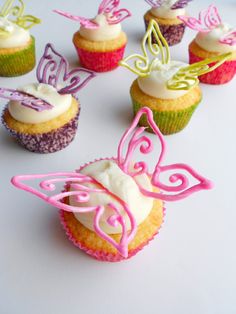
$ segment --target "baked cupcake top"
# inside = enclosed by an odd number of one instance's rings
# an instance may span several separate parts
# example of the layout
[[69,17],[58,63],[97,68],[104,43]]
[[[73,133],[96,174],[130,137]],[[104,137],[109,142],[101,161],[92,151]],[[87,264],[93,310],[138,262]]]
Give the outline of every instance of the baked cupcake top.
[[187,6],[189,2],[194,1],[192,0],[145,0],[151,7],[151,12],[153,16],[166,19],[176,19],[178,15],[185,15],[186,11],[185,7]]
[[120,0],[113,1],[107,0],[103,0],[100,5],[98,11],[97,15],[92,19],[88,19],[83,17],[77,16],[64,12],[60,10],[55,10],[53,11],[72,20],[76,21],[80,23],[80,27],[79,32],[81,36],[88,40],[93,41],[105,41],[112,40],[116,38],[120,35],[122,29],[120,22],[132,15],[127,9],[119,9]]
[[[74,213],[75,217],[86,227],[92,230],[102,238],[114,246],[125,259],[128,255],[128,246],[135,236],[138,226],[149,214],[155,199],[166,201],[176,201],[184,198],[200,190],[212,188],[212,183],[203,177],[186,164],[162,165],[166,150],[166,145],[163,137],[153,119],[153,112],[148,108],[144,107],[138,112],[131,125],[123,135],[119,143],[116,157],[100,159],[88,164],[73,172],[62,172],[46,174],[17,176],[13,177],[12,182],[16,187],[34,194],[48,203],[60,209]],[[156,135],[160,148],[155,147],[152,135],[145,133],[145,127],[137,127],[140,119],[144,116]],[[141,160],[137,161],[135,156],[138,150],[141,155],[152,154],[156,161],[154,169],[150,169],[145,161]],[[121,239],[117,242],[108,234],[121,233]],[[32,187],[28,180],[40,180],[38,188]],[[65,184],[64,192],[57,192],[58,184]],[[167,181],[163,182],[163,175]]]
[[235,52],[236,50],[236,29],[231,26],[223,21],[219,14],[217,7],[211,4],[207,9],[203,10],[199,13],[198,19],[193,17],[185,16],[178,16],[178,18],[186,24],[189,28],[198,31],[195,41],[201,48],[207,51],[220,53]]
[[18,6],[14,6],[14,1],[7,0],[4,4],[0,10],[0,48],[13,48],[26,45],[30,40],[30,36],[29,29],[35,25],[41,23],[40,19],[37,18],[31,15],[24,15],[25,7],[23,0],[18,0],[19,4]]
[[[127,57],[120,62],[120,64],[138,75],[137,81],[140,88],[144,93],[152,97],[163,99],[174,99],[182,96],[199,83],[198,76],[212,71],[228,59],[231,55],[231,53],[224,54],[193,64],[189,65],[183,62],[171,60],[169,47],[165,39],[161,33],[158,24],[155,20],[151,20],[141,45],[142,54],[134,54]],[[157,43],[158,44],[152,44],[152,37],[153,35]]]
[[51,44],[47,44],[43,55],[39,62],[37,69],[37,78],[38,82],[25,85],[16,90],[4,88],[0,88],[0,97],[6,99],[10,100],[8,104],[8,109],[12,117],[16,120],[23,123],[35,124],[45,122],[57,117],[67,111],[71,105],[72,99],[81,88],[87,84],[87,82],[95,76],[94,72],[81,68],[77,68],[69,71],[69,66],[67,60],[55,50]]

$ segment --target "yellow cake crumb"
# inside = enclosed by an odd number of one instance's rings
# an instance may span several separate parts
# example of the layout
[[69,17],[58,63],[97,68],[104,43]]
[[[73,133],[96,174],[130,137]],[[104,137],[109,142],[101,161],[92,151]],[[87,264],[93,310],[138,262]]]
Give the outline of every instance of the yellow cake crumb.
[[182,110],[188,108],[192,106],[200,101],[202,97],[202,93],[199,87],[199,86],[194,87],[190,89],[187,93],[180,97],[173,99],[159,99],[148,95],[143,92],[139,87],[137,79],[136,79],[131,86],[130,91],[131,96],[133,100],[137,101],[139,103],[149,107],[150,109],[155,110],[162,112],[167,111],[171,111]]
[[66,124],[77,115],[79,109],[79,105],[78,101],[74,98],[72,98],[72,102],[70,107],[66,112],[55,118],[49,121],[41,123],[35,124],[28,124],[20,122],[14,119],[10,114],[8,110],[5,111],[3,118],[10,129],[14,130],[20,133],[31,134],[38,134],[47,133],[57,129],[61,127]]
[[80,35],[79,31],[74,34],[73,39],[73,43],[74,43],[76,47],[92,52],[108,52],[116,50],[126,45],[127,41],[127,37],[125,33],[123,32],[120,33],[119,37],[112,40],[104,41],[90,41],[86,39]]

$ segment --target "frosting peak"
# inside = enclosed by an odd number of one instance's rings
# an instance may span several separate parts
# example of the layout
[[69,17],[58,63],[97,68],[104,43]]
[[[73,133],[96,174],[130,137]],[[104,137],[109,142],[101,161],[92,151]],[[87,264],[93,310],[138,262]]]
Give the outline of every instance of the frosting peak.
[[176,2],[176,0],[167,0],[163,2],[160,7],[154,7],[151,9],[151,13],[155,16],[157,17],[169,19],[173,19],[177,18],[178,15],[185,15],[186,11],[185,8],[173,9],[171,9],[172,7]]
[[92,21],[99,25],[99,27],[97,28],[87,28],[83,26],[81,26],[79,31],[81,35],[82,36],[87,39],[91,41],[104,41],[111,40],[116,38],[120,35],[121,29],[121,25],[120,23],[114,24],[109,24],[107,20],[107,18],[105,14],[98,14]]

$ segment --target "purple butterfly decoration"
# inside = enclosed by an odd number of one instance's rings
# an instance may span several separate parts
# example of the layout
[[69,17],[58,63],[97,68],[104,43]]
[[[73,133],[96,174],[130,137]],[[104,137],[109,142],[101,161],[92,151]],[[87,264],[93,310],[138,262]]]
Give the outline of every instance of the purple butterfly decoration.
[[[50,85],[57,89],[58,93],[63,94],[75,94],[88,83],[89,80],[95,77],[95,73],[89,70],[81,68],[77,68],[70,71],[68,70],[69,66],[67,60],[55,50],[51,44],[47,44],[43,55],[38,64],[36,74],[37,72],[37,76],[38,82]],[[23,92],[6,88],[0,88],[0,98],[21,102],[23,106],[27,107],[39,112],[52,109],[54,107],[42,99],[33,96]]]
[[[118,8],[120,4],[120,0],[103,0],[100,5],[98,10],[98,14],[104,14],[109,25],[117,24],[121,22],[128,17],[132,15],[131,14],[127,9],[118,9]],[[63,16],[75,21],[79,22],[81,26],[91,29],[95,29],[99,28],[99,26],[96,22],[91,19],[86,18],[75,15],[59,10],[52,10],[55,12]]]
[[[116,248],[121,255],[126,258],[128,255],[128,246],[134,237],[137,231],[137,225],[134,216],[125,202],[99,183],[93,178],[79,173],[82,168],[74,172],[62,172],[49,174],[17,176],[13,177],[12,182],[16,187],[31,193],[42,199],[51,205],[65,211],[79,213],[94,212],[93,224],[96,232],[102,239],[107,241]],[[118,148],[118,153],[117,158],[107,159],[104,160],[112,160],[117,163],[121,170],[134,179],[141,193],[148,198],[159,199],[166,201],[174,201],[182,199],[198,191],[212,188],[212,183],[203,177],[186,164],[175,164],[164,166],[162,164],[166,149],[164,138],[153,120],[153,113],[149,108],[143,107],[137,114],[130,128],[125,132],[120,141]],[[108,217],[106,221],[109,225],[114,227],[121,226],[121,237],[118,243],[100,228],[100,221],[105,209],[105,208],[99,204],[91,207],[82,204],[89,200],[92,193],[101,193],[111,197],[115,202],[108,203],[107,207],[112,210],[113,214]],[[149,154],[154,151],[154,146],[150,137],[144,133],[145,127],[137,127],[139,122],[143,115],[146,116],[148,123],[154,132],[161,145],[161,153],[155,156],[157,162],[153,172],[149,171],[147,165],[144,161],[139,161],[134,164],[134,153],[138,147],[142,154]],[[153,187],[157,187],[160,192],[150,191],[139,185],[135,177],[141,174],[145,174],[149,176]],[[168,185],[161,182],[160,175],[168,171],[175,172],[169,176],[169,182],[173,185]],[[32,187],[24,182],[31,180],[42,180],[37,188]],[[73,206],[65,199],[69,197],[75,197],[80,206]],[[56,183],[63,183],[65,187],[64,191],[56,193]],[[121,212],[125,212],[129,224],[128,226]],[[197,182],[194,184],[190,184],[189,177]],[[92,187],[88,187],[87,183],[92,183]],[[50,191],[53,195],[47,195]]]
[[[181,9],[186,7],[189,3],[190,2],[194,0],[180,0],[176,1],[171,7],[171,10]],[[166,1],[166,0],[145,0],[151,7],[156,8],[160,7],[167,2]]]

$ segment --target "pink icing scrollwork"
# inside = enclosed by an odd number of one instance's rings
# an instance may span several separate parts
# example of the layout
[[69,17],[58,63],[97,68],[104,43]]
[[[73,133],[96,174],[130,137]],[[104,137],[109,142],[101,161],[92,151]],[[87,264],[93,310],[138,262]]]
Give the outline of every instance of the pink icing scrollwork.
[[6,99],[14,101],[22,102],[20,103],[24,106],[32,109],[39,112],[52,109],[53,106],[43,100],[27,94],[20,91],[15,90],[6,88],[0,88],[0,97]]
[[[180,9],[185,8],[188,4],[190,2],[194,0],[178,0],[169,8],[172,10]],[[168,6],[168,1],[164,0],[145,0],[151,7],[156,8],[160,7],[164,4],[166,3]]]
[[[162,166],[161,164],[164,158],[166,146],[163,136],[157,126],[153,119],[153,112],[148,108],[144,106],[137,114],[131,126],[124,134],[119,144],[117,161],[119,166],[124,172],[133,177],[145,173],[151,178],[151,184],[161,190],[160,192],[152,192],[144,189],[143,187],[139,186],[139,188],[142,194],[148,197],[157,198],[166,201],[175,201],[186,197],[193,193],[204,189],[208,189],[212,188],[212,183],[197,173],[194,169],[187,165],[183,164],[175,164],[166,166]],[[153,172],[154,173],[149,173],[147,165],[144,161],[140,161],[133,164],[133,154],[137,146],[142,154],[149,154],[154,150],[154,146],[151,140],[146,135],[142,135],[145,130],[145,127],[136,128],[142,115],[145,115],[149,125],[157,136],[161,145],[161,152],[159,156],[157,156],[157,163]],[[169,182],[176,185],[171,186],[161,183],[160,175],[168,171],[174,171],[176,170],[184,171],[188,174],[180,173],[175,173],[169,176]],[[191,187],[187,175],[190,176],[198,182]],[[125,157],[123,155],[124,148],[127,141],[128,141],[127,150]],[[171,194],[165,194],[164,192],[173,193]]]
[[218,11],[217,7],[213,5],[210,5],[207,9],[203,10],[199,13],[199,17],[198,19],[193,17],[185,16],[178,16],[178,17],[185,25],[194,30],[201,32],[208,32],[214,29],[219,26],[222,22],[221,18]]
[[[118,9],[118,8],[120,4],[120,0],[103,0],[100,5],[98,9],[98,14],[102,14],[106,16],[107,23],[110,25],[117,24],[121,22],[125,19],[131,15],[130,11],[126,9]],[[59,14],[72,20],[79,22],[81,26],[90,29],[95,29],[99,28],[99,25],[92,19],[90,19],[71,14],[60,10],[53,10],[54,12]]]
[[230,32],[224,36],[220,39],[220,43],[226,44],[232,46],[236,45],[236,30],[234,30]]
[[[113,194],[92,178],[76,172],[61,172],[57,173],[36,175],[30,175],[16,176],[12,178],[12,184],[18,188],[26,191],[42,199],[51,205],[62,210],[75,213],[81,213],[94,212],[94,228],[97,234],[103,239],[108,242],[117,249],[117,250],[124,258],[128,257],[128,246],[136,234],[137,226],[133,215],[130,211],[126,203]],[[103,231],[100,226],[100,221],[106,208],[100,205],[94,206],[87,206],[82,204],[89,200],[92,193],[102,193],[110,196],[117,202],[106,204],[113,212],[111,216],[107,218],[107,223],[114,227],[121,226],[122,234],[120,241],[117,242],[110,236]],[[25,181],[34,180],[38,180],[44,179],[39,184],[40,189],[32,187],[24,183]],[[71,196],[75,197],[76,202],[81,203],[81,206],[73,206],[67,204],[66,199]],[[63,183],[65,187],[64,191],[58,194],[55,192],[57,183]],[[122,212],[125,212],[130,222],[130,230],[128,230]],[[52,196],[48,195],[48,191],[54,193]],[[87,186],[85,185],[89,183],[93,185]],[[47,192],[45,193],[40,191],[42,190]]]
[[[75,94],[88,83],[88,81],[95,77],[95,73],[89,70],[81,68],[77,68],[69,71],[69,66],[67,60],[60,54],[55,50],[52,44],[48,43],[45,48],[44,53],[38,64],[36,73],[38,81],[42,83],[48,84],[53,86],[57,89],[60,94]],[[60,89],[59,85],[65,86]],[[82,79],[81,75],[85,76]]]

